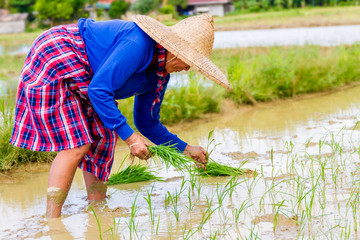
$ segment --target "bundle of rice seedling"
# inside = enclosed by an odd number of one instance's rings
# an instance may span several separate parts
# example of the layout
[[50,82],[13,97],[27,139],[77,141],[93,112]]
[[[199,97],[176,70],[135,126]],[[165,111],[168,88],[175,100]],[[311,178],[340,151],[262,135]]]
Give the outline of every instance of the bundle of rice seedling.
[[151,154],[153,155],[162,162],[163,162],[168,169],[171,165],[172,166],[182,171],[187,170],[185,171],[191,172],[191,165],[194,163],[192,159],[181,153],[177,151],[177,149],[172,145],[167,146],[163,145],[152,145],[148,147],[148,148]]
[[241,169],[241,165],[239,168],[236,168],[221,164],[211,160],[206,166],[205,168],[197,168],[196,171],[200,176],[230,176],[241,175],[245,174],[248,170],[249,169]]
[[144,181],[157,180],[161,180],[161,178],[157,177],[150,171],[149,170],[147,166],[135,165],[131,165],[126,168],[126,169],[116,172],[118,173],[113,174],[110,176],[107,184],[109,185],[124,184],[137,182]]

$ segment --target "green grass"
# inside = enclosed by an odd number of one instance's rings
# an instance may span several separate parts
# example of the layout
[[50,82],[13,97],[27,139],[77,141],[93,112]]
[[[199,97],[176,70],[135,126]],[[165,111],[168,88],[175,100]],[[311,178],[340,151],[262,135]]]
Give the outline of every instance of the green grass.
[[12,48],[10,49],[15,49],[19,46],[24,45],[31,45],[36,38],[44,31],[47,29],[43,29],[45,30],[41,30],[33,32],[16,33],[10,34],[0,34],[0,45],[6,49]]
[[55,153],[38,152],[34,152],[26,149],[15,147],[8,142],[11,136],[13,126],[14,114],[14,97],[6,97],[4,98],[0,98],[0,171],[9,170],[20,165],[33,162],[51,162],[55,156]]
[[0,55],[0,80],[4,80],[8,82],[13,84],[15,82],[17,83],[25,58],[24,54],[20,55]]
[[121,170],[116,173],[111,175],[107,183],[109,185],[125,184],[137,182],[156,180],[161,180],[161,178],[155,176],[152,171],[151,172],[147,166],[137,165],[131,165],[129,166],[123,170]]
[[[232,30],[255,29],[282,28],[297,27],[310,27],[319,26],[342,25],[360,24],[360,21],[358,17],[360,13],[360,7],[356,6],[345,6],[339,7],[311,7],[291,9],[271,10],[252,13],[244,11],[236,12],[231,12],[223,17],[214,17],[214,22],[215,30]],[[167,21],[163,23],[170,26],[182,20],[181,19],[177,20]]]
[[[161,108],[160,119],[163,124],[174,124],[183,121],[197,119],[207,113],[216,113],[220,111],[220,105],[223,92],[218,86],[204,87],[202,85],[200,76],[190,71],[189,76],[189,84],[174,88],[167,89]],[[121,100],[118,101],[118,107],[122,113],[127,119],[129,124],[134,128],[133,115],[134,97],[130,98]],[[207,82],[209,80],[203,80]]]
[[217,50],[213,55],[214,62],[218,62],[222,59],[221,64],[223,69],[227,69],[228,74],[228,78],[233,88],[233,92],[227,92],[226,97],[237,103],[254,103],[254,101],[270,101],[282,98],[288,98],[307,93],[319,92],[334,89],[360,80],[360,69],[358,66],[358,60],[360,57],[360,45],[356,44],[349,46],[341,46],[328,48],[315,46],[286,47],[232,49]]
[[[212,113],[220,111],[220,106],[222,95],[222,90],[219,86],[204,87],[202,86],[200,77],[191,72],[187,75],[189,75],[189,84],[183,85],[180,87],[169,89],[166,92],[161,108],[161,121],[165,124],[172,124],[186,120],[191,120],[196,119],[200,117],[206,113]],[[204,79],[205,82],[212,83],[207,80]]]

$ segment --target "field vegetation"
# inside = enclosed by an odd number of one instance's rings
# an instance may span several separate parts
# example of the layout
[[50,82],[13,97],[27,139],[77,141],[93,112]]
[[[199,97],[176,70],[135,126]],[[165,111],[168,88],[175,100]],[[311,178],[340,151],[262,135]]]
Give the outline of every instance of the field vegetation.
[[[239,104],[255,104],[259,102],[276,100],[282,98],[289,98],[307,93],[325,91],[358,82],[360,78],[360,71],[357,65],[360,53],[360,45],[353,45],[349,46],[327,47],[310,46],[290,47],[260,47],[229,49],[218,49],[213,51],[212,60],[227,74],[233,88],[233,92],[227,92],[194,72],[190,72],[188,83],[169,88],[166,93],[161,112],[161,119],[164,124],[174,124],[186,120],[196,119],[207,113],[220,112],[221,108],[221,103],[224,98],[230,99]],[[1,148],[6,150],[9,155],[12,150],[19,151],[8,145],[7,140],[12,128],[12,112],[14,108],[15,95],[18,79],[26,54],[18,54],[12,55],[6,54],[8,49],[15,49],[20,46],[25,45],[29,46],[40,32],[30,33],[0,35],[0,43],[5,54],[0,55],[0,86],[5,86],[6,94],[8,99],[3,106],[1,118],[2,137]],[[287,21],[295,16],[304,19],[312,19],[316,16],[329,17],[329,19],[341,19],[345,17],[353,18],[360,9],[360,7],[342,7],[338,8],[299,9],[294,10],[267,12],[262,14],[256,13],[250,13],[227,16],[223,18],[215,19],[215,25],[220,26],[235,23],[241,24],[248,22],[250,27],[254,24],[259,24],[263,21],[270,22],[274,19]],[[127,118],[129,123],[133,126],[132,116],[133,98],[119,100],[119,108]],[[7,163],[0,165],[0,170],[6,170],[18,165],[16,158],[12,158],[11,164]],[[48,161],[48,155],[33,154],[36,156],[45,156],[38,161]],[[3,91],[0,95],[4,95]]]
[[360,12],[360,7],[354,6],[346,6],[342,7],[324,7],[302,8],[297,8],[282,10],[274,10],[255,12],[234,12],[222,17],[217,17],[214,19],[215,29],[219,31],[230,30],[242,30],[257,29],[280,28],[307,27],[322,26],[345,25],[359,24],[360,22],[358,17]]
[[[259,102],[270,101],[283,98],[289,98],[307,93],[324,91],[358,82],[360,78],[360,68],[358,68],[358,60],[360,56],[360,45],[352,45],[350,46],[327,47],[309,46],[293,47],[247,48],[214,50],[212,57],[213,61],[225,71],[233,88],[232,92],[227,92],[218,86],[212,84],[204,86],[203,84],[209,82],[196,73],[190,73],[190,79],[188,84],[168,89],[162,107],[161,118],[164,124],[174,124],[181,121],[195,119],[207,113],[219,112],[222,99],[227,98],[239,104],[255,104]],[[12,86],[16,86],[15,81],[20,71],[24,57],[22,54],[13,56],[3,56],[2,59],[12,59],[11,63],[7,64],[1,63],[0,76]],[[14,96],[9,96],[12,100],[3,105],[3,117],[8,119],[2,121],[7,124],[2,126],[10,135],[13,120],[11,112],[14,106]],[[119,108],[133,126],[132,117],[133,99],[119,100]],[[3,143],[7,148],[12,149],[4,139]],[[11,165],[7,164],[2,170],[8,169]]]
[[[194,178],[186,175],[178,181],[176,187],[165,187],[166,183],[144,184],[140,191],[138,186],[132,190],[128,208],[132,212],[128,214],[114,213],[112,226],[98,223],[100,237],[112,238],[120,237],[135,239],[143,237],[153,239],[161,237],[188,239],[343,239],[357,239],[359,224],[359,212],[357,208],[359,204],[359,146],[358,118],[348,119],[348,124],[333,130],[326,130],[303,141],[292,139],[286,141],[277,149],[272,149],[264,156],[249,159],[256,168],[254,174],[226,177],[218,177],[212,181],[207,177]],[[101,208],[94,210],[94,218],[110,218]],[[241,160],[234,158],[234,165],[241,165]],[[113,198],[121,194],[114,191]],[[115,233],[112,229],[118,229]]]

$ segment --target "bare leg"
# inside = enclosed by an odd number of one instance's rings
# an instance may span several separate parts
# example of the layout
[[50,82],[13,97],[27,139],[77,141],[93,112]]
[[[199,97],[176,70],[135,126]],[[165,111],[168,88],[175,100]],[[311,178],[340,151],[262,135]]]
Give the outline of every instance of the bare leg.
[[106,182],[100,180],[95,176],[93,174],[86,171],[83,171],[83,174],[87,190],[88,198],[90,200],[101,200],[105,198],[106,198],[107,185]]
[[78,148],[60,151],[55,158],[52,164],[49,175],[48,187],[47,200],[47,206],[46,217],[51,218],[58,217],[61,215],[61,211],[62,207],[72,183],[75,172],[78,165],[81,160],[89,150],[91,144],[87,144]]

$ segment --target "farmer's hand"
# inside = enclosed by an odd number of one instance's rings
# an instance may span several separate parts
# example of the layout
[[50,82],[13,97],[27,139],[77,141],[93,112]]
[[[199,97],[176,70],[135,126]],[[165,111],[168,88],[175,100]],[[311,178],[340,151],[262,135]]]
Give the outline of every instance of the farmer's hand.
[[144,160],[146,160],[151,157],[151,153],[149,151],[147,147],[151,145],[150,142],[136,133],[134,133],[124,141],[128,144],[131,154],[132,155]]
[[200,146],[192,146],[188,144],[185,149],[184,152],[184,154],[188,156],[200,164],[196,164],[198,168],[203,168],[206,166],[207,162],[206,154],[206,150]]

